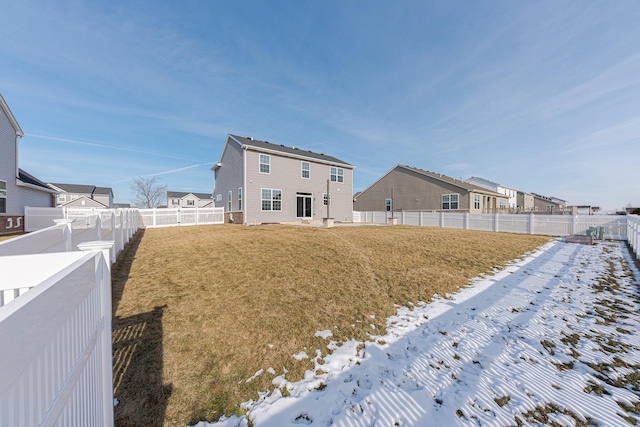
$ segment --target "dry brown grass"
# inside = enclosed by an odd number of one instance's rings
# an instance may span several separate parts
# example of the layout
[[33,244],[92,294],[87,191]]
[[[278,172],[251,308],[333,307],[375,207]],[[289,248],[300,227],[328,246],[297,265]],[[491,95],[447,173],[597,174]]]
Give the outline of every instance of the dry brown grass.
[[244,382],[260,369],[274,368],[279,376],[286,368],[288,380],[294,381],[313,365],[308,361],[297,361],[291,356],[303,350],[313,357],[317,348],[326,354],[326,341],[313,337],[317,330],[332,329],[335,340],[365,339],[372,323],[376,325],[376,334],[383,334],[385,318],[395,313],[395,305],[428,300],[435,294],[452,293],[475,277],[503,264],[548,241],[547,237],[406,226],[388,227],[352,227],[327,229],[279,226],[246,227],[230,225],[148,229],[134,239],[114,268],[114,359],[118,404],[116,415],[118,425],[183,425],[203,419],[212,420],[239,412],[238,404],[251,398],[257,399],[257,392],[272,389],[272,375],[264,373],[250,383]]
[[1,235],[0,238],[0,242],[11,239],[17,237],[21,236],[23,234],[21,233],[19,234],[5,235]]

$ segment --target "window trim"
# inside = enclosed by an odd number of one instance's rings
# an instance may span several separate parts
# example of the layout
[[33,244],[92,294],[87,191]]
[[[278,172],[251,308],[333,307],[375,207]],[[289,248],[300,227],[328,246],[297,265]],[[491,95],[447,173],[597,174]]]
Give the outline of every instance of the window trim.
[[333,182],[341,184],[345,183],[344,182],[344,168],[340,168],[336,166],[331,166],[330,169],[330,181]]
[[[453,193],[451,194],[442,194],[441,197],[441,209],[444,210],[459,210],[459,204],[460,198],[458,193]],[[452,199],[454,195],[456,199],[456,201],[454,202]],[[455,203],[455,206],[456,207],[451,206]],[[447,207],[444,207],[446,203]],[[446,197],[446,202],[445,200]]]
[[3,204],[1,210],[0,208],[0,213],[6,213],[7,193],[7,182],[3,180],[0,180],[0,184],[2,184],[0,187],[0,199],[4,200],[3,201]]
[[238,203],[238,210],[241,211],[242,211],[242,187],[239,187],[237,191]]
[[327,206],[327,200],[330,207],[331,205],[331,193],[323,193],[323,206]]
[[[301,161],[301,178],[304,179],[310,179],[310,162],[306,161]],[[307,174],[307,176],[305,176],[305,171]],[[306,168],[305,170],[305,166],[306,164]]]
[[481,196],[478,194],[474,194],[474,209],[479,210],[481,209]]
[[[282,190],[280,189],[261,188],[261,211],[266,212],[282,212]],[[265,197],[265,191],[269,191],[269,197],[267,200]],[[265,209],[265,201],[268,201],[269,205],[269,209]],[[275,209],[275,204],[278,203],[278,209]]]
[[[266,174],[270,174],[271,156],[267,154],[259,153],[259,173]],[[264,168],[267,170],[263,171],[263,166],[267,166]],[[266,162],[263,161],[263,158],[266,159]]]
[[228,212],[231,212],[232,210],[232,199],[233,193],[230,189],[228,192]]
[[390,198],[386,198],[388,199],[385,199],[385,210],[386,212],[390,212],[391,210],[392,200]]
[[187,206],[195,206],[195,200],[191,199],[187,199]]

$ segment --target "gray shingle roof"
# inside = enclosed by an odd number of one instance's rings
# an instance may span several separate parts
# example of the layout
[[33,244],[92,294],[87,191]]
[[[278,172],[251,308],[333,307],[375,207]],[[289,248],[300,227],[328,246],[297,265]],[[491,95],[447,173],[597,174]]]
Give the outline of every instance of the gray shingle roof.
[[91,185],[72,184],[54,183],[50,184],[62,190],[67,193],[76,194],[97,194],[108,195],[112,193],[112,189],[109,187],[98,187]]
[[184,197],[189,194],[192,194],[202,200],[209,199],[213,198],[211,193],[205,193],[187,192],[167,191],[167,197],[170,198],[180,198]]
[[424,170],[421,169],[403,165],[399,165],[396,167],[401,167],[414,172],[437,179],[457,186],[471,191],[494,195],[497,195],[501,197],[505,197],[504,195],[492,191],[482,187],[437,173]]
[[242,137],[234,135],[229,135],[234,139],[244,145],[260,149],[271,150],[303,157],[320,160],[331,163],[339,164],[349,166],[353,166],[348,163],[336,158],[336,157],[326,155],[322,153],[317,153],[310,151],[304,150],[294,147],[290,147],[258,140],[251,138]]
[[24,183],[29,184],[36,186],[41,187],[44,189],[51,191],[51,188],[41,181],[32,175],[21,169],[19,169],[19,174],[18,178]]

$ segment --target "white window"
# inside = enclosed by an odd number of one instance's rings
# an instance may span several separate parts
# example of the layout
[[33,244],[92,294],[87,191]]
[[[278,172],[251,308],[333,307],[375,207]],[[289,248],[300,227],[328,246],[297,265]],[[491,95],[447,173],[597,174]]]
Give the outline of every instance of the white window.
[[391,212],[391,199],[385,199],[385,211],[389,212],[390,210]]
[[324,206],[331,205],[331,196],[329,192],[329,194],[325,193],[323,193],[323,204]]
[[445,194],[443,195],[442,196],[442,210],[457,210],[459,205],[459,195],[457,194]]
[[178,199],[172,199],[172,205],[178,205],[180,204],[180,200]]
[[79,195],[73,194],[70,197],[71,201],[75,200],[79,198]]
[[232,196],[233,192],[232,191],[228,191],[228,211],[231,212],[232,208]]
[[310,163],[308,162],[302,161],[301,164],[301,177],[305,179],[309,179],[310,177]]
[[333,182],[343,183],[344,181],[344,170],[343,168],[331,167],[330,170],[330,181]]
[[188,198],[187,202],[187,206],[195,206],[195,201],[193,200],[189,200]]
[[546,211],[549,212],[553,212],[554,208],[554,205],[546,205]]
[[62,203],[66,202],[66,194],[59,194],[58,197],[58,201]]
[[507,200],[504,198],[500,198],[499,201],[499,207],[502,211],[503,210],[507,208]]
[[260,161],[259,168],[259,172],[262,173],[269,174],[270,172],[270,155],[263,154],[259,154],[259,163]]
[[238,198],[238,210],[241,211],[242,209],[242,189],[241,187],[237,190],[238,192],[237,194]]
[[215,197],[216,202],[221,202],[222,196],[221,194],[217,194]]
[[6,181],[4,181],[0,180],[0,213],[6,213],[6,202],[7,192]]
[[476,194],[474,194],[474,209],[478,210],[479,209],[481,208],[481,196]]
[[261,189],[261,196],[262,194],[261,203],[261,211],[281,211],[282,199],[282,194],[281,190],[271,189]]

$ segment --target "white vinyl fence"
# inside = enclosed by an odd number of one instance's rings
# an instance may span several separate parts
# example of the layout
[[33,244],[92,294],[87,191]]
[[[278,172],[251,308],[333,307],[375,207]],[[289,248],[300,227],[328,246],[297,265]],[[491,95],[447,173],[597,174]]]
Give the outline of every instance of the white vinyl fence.
[[211,208],[166,208],[144,209],[139,209],[140,228],[153,228],[179,226],[218,224],[224,223],[224,208],[220,207],[215,207]]
[[113,399],[111,337],[111,288],[109,250],[111,243],[98,242],[97,246],[89,246],[86,252],[67,252],[0,257],[0,269],[3,273],[3,279],[0,283],[0,294],[24,294],[0,308],[0,426],[113,426]]
[[[627,240],[627,216],[591,215],[553,215],[531,214],[478,214],[434,212],[402,211],[393,213],[398,224],[476,230],[482,231],[505,232],[528,234],[537,234],[555,236],[565,236],[575,234],[586,234],[590,227],[603,227],[604,239]],[[385,224],[389,222],[390,212],[353,212],[353,222]]]
[[640,216],[632,215],[627,215],[627,239],[632,249],[635,253],[637,259],[640,259]]

